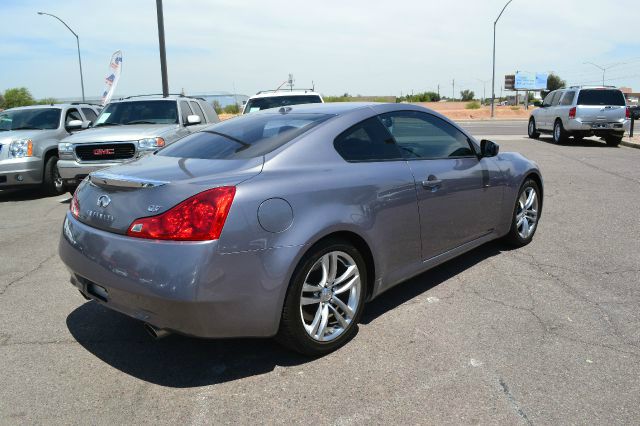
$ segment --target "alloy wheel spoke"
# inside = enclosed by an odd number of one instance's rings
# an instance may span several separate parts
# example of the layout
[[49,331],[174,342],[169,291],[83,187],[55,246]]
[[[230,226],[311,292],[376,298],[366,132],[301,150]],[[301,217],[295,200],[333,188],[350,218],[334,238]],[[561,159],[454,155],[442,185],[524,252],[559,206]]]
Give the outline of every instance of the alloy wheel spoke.
[[334,291],[334,295],[340,294],[345,292],[353,287],[354,283],[359,280],[359,274],[356,274],[354,277],[345,284],[339,287]]
[[323,340],[326,329],[328,322],[328,318],[329,314],[328,310],[328,305],[324,304],[322,307],[320,324],[319,324],[316,336],[319,340]]
[[525,206],[526,209],[530,209],[533,205],[535,201],[536,197],[536,193],[535,190],[531,189],[528,196],[527,197],[526,201]]
[[523,218],[523,235],[525,238],[528,237],[530,228],[530,225],[528,220],[525,216],[525,218]]
[[339,298],[334,296],[331,300],[331,304],[332,303],[338,306],[347,316],[347,318],[349,318],[353,317],[353,310]]
[[305,306],[308,305],[313,304],[320,303],[321,299],[318,297],[301,297],[301,305]]
[[319,285],[322,287],[325,287],[328,281],[330,265],[329,254],[326,254],[321,258],[320,263],[321,261],[322,277]]
[[357,269],[355,265],[353,265],[348,267],[346,271],[341,275],[334,280],[333,286],[339,285],[351,277],[355,273]]
[[333,305],[329,304],[328,306],[332,311],[334,316],[338,322],[339,322],[343,329],[346,329],[349,324],[347,321],[338,311]]
[[302,291],[305,292],[319,292],[322,290],[321,286],[309,284],[305,282],[303,285]]
[[322,314],[322,305],[319,305],[317,309],[313,320],[311,324],[309,325],[304,325],[307,330],[311,335],[315,335],[318,327],[319,326]]

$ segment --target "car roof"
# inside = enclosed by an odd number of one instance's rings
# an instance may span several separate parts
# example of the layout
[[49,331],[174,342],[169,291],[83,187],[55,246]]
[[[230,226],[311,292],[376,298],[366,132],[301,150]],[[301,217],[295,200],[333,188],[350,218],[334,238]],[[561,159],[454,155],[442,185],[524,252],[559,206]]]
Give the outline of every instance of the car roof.
[[17,107],[6,109],[5,111],[25,110],[32,109],[52,108],[57,109],[76,107],[97,107],[96,105],[83,103],[58,103],[54,104],[42,104],[26,106]]
[[286,113],[331,114],[343,114],[355,110],[382,104],[373,102],[338,102],[334,103],[317,103],[293,105],[262,110],[251,114],[270,114],[277,113],[283,108],[287,110]]
[[152,95],[137,95],[125,97],[124,98],[112,99],[109,103],[124,102],[149,101],[167,101],[190,100],[198,100],[203,101],[203,99],[197,97],[193,97],[181,95],[171,94],[164,98],[162,95],[150,94]]
[[287,90],[283,90],[275,91],[269,90],[267,91],[263,91],[259,92],[255,95],[251,96],[250,99],[262,98],[269,97],[296,96],[317,96],[321,97],[320,93],[310,90],[292,90],[294,91]]

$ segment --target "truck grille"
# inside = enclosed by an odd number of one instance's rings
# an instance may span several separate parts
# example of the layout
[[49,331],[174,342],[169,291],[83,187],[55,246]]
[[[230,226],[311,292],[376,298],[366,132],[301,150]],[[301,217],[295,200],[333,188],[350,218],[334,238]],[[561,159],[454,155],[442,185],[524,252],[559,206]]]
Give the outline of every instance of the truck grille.
[[116,143],[114,144],[94,144],[77,146],[75,149],[77,157],[82,161],[118,160],[123,160],[133,158],[136,150],[134,143]]

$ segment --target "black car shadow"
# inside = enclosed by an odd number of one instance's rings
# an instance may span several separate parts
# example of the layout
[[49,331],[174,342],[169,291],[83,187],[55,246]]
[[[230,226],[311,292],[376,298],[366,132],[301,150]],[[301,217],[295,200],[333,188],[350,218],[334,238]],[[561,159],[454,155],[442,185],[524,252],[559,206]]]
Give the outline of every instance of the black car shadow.
[[0,190],[0,203],[7,202],[25,201],[29,201],[47,198],[62,197],[67,197],[63,194],[51,195],[47,194],[40,189],[36,187],[33,188],[17,189]]
[[[598,138],[585,138],[578,141],[571,137],[560,145],[563,146],[577,146],[581,147],[604,148],[615,148],[607,145],[606,142]],[[537,139],[541,142],[556,145],[553,140],[552,136],[541,136]]]
[[[196,387],[222,383],[273,371],[276,366],[291,366],[303,364],[312,360],[280,346],[272,339],[231,339],[209,340],[172,335],[160,340],[152,340],[144,330],[142,323],[105,307],[92,300],[82,305],[68,315],[66,324],[73,337],[88,351],[109,365],[125,373],[145,381],[163,386],[179,388]],[[505,250],[500,243],[491,242],[409,280],[391,289],[367,305],[361,322],[367,324],[389,311],[460,273],[472,266]]]

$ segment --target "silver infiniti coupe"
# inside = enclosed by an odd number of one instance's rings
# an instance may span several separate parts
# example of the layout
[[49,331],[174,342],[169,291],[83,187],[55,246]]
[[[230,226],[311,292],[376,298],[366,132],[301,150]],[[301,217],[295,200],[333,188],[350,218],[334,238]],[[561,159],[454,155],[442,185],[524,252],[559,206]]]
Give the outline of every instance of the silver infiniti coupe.
[[493,239],[501,238],[519,247],[532,241],[542,212],[543,188],[541,173],[535,163],[516,153],[498,153],[498,146],[489,140],[477,141],[449,119],[422,107],[400,104],[342,103],[303,105],[265,111],[225,121],[188,136],[150,156],[89,175],[75,193],[63,227],[58,253],[71,272],[71,281],[86,297],[144,322],[147,330],[157,338],[172,332],[201,337],[273,336],[294,350],[316,356],[336,350],[354,335],[365,304],[396,284]]

